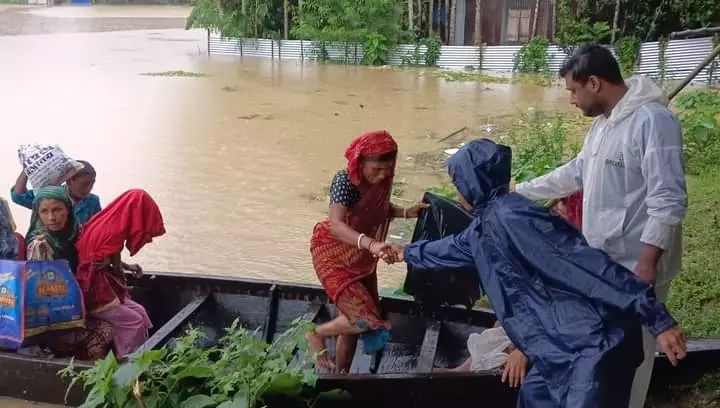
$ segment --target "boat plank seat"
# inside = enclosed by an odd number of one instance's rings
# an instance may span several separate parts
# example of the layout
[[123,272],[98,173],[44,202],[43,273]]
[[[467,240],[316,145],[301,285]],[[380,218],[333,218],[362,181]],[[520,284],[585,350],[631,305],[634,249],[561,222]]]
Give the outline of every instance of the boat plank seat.
[[187,322],[191,317],[195,313],[207,302],[210,297],[210,294],[207,293],[199,295],[185,306],[159,329],[139,348],[144,351],[148,351],[158,347],[165,342],[172,334],[177,332],[179,328]]
[[415,371],[419,373],[423,373],[432,372],[435,359],[437,352],[441,327],[442,329],[442,322],[433,320],[428,320],[425,335],[421,346],[420,353]]

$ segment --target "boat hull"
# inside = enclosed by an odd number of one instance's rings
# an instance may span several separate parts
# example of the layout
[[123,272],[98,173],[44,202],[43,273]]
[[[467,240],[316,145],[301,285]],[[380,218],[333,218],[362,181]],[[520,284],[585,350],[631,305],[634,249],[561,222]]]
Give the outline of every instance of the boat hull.
[[[475,310],[445,306],[426,307],[407,299],[383,297],[381,303],[385,317],[392,322],[391,342],[380,354],[372,356],[363,355],[358,345],[351,367],[351,375],[321,374],[314,392],[321,397],[316,406],[347,406],[437,407],[447,403],[477,405],[502,408],[515,406],[517,391],[501,383],[498,371],[482,373],[447,373],[444,369],[458,365],[468,357],[466,339],[470,333],[480,332],[495,322],[494,314],[487,309]],[[332,318],[337,313],[319,286],[186,274],[152,273],[139,280],[129,279],[133,289],[133,298],[145,306],[156,327],[142,348],[149,349],[159,348],[181,335],[190,326],[204,330],[209,344],[216,342],[236,317],[249,329],[258,329],[258,335],[270,342],[300,316],[320,323]],[[63,405],[68,382],[56,373],[67,366],[69,360],[35,358],[13,353],[0,353],[0,395]],[[683,382],[720,365],[720,340],[694,341],[689,358],[676,369],[671,369],[664,358],[657,359],[653,383],[660,384]],[[84,397],[80,386],[68,394],[67,404],[78,406]],[[279,397],[270,397],[267,402],[269,407],[289,407],[289,402]],[[345,390],[342,394],[322,394],[332,390]],[[75,362],[78,367],[89,367],[89,363]],[[331,343],[329,348],[332,353],[335,345]]]

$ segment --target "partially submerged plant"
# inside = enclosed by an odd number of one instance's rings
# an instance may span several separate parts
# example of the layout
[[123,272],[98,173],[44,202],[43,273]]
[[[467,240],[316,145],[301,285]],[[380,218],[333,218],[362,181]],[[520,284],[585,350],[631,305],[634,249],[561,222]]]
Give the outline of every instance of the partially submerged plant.
[[[304,387],[314,387],[317,378],[306,342],[306,334],[313,324],[307,321],[296,319],[288,330],[281,334],[272,344],[268,344],[258,338],[258,331],[248,331],[235,320],[217,346],[202,348],[196,345],[206,336],[199,329],[190,329],[185,336],[179,338],[171,349],[166,346],[157,350],[142,351],[131,355],[128,363],[120,365],[112,352],[88,370],[76,371],[73,362],[58,373],[63,377],[73,378],[67,392],[79,381],[90,391],[81,408],[103,407],[108,408],[145,407],[150,408],[251,408],[262,402],[264,396],[270,394],[300,395]],[[305,359],[301,361],[293,358],[297,350],[304,351]]]

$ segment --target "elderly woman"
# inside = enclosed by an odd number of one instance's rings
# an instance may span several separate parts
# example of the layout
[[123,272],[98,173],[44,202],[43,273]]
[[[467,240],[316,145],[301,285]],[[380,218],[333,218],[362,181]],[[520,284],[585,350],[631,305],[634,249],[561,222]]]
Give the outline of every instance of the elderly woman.
[[125,246],[133,257],[143,246],[165,233],[164,223],[158,206],[149,194],[143,190],[135,189],[122,194],[96,215],[85,225],[76,245],[80,257],[76,275],[84,296],[86,307],[91,316],[108,323],[112,326],[113,340],[118,357],[123,358],[143,344],[152,325],[144,307],[130,299],[125,278],[124,269],[140,275],[142,271],[139,265],[129,265],[121,261],[121,252]]
[[[78,234],[78,228],[73,211],[72,203],[65,188],[57,186],[50,186],[38,190],[34,196],[30,227],[26,236],[27,254],[28,260],[39,260],[60,259],[67,260],[74,272],[78,263],[78,257],[75,245]],[[71,355],[84,360],[92,360],[103,358],[109,350],[112,344],[112,334],[110,324],[87,316],[85,323],[85,328],[50,333],[43,338],[43,343],[55,353],[61,355]]]
[[[376,270],[378,257],[383,257],[389,245],[384,243],[390,220],[398,217],[411,218],[417,216],[424,204],[419,204],[405,210],[390,203],[398,145],[387,131],[374,131],[362,135],[354,140],[346,150],[347,168],[338,172],[334,177],[330,189],[330,201],[329,218],[315,225],[311,241],[311,254],[315,270],[327,294],[339,310],[340,316],[330,322],[318,326],[308,337],[311,351],[318,353],[317,365],[326,368],[335,368],[342,373],[348,371],[356,335],[362,334],[365,352],[369,354],[383,348],[389,337],[389,324],[381,318],[378,294]],[[338,336],[336,365],[324,354],[326,337]]]

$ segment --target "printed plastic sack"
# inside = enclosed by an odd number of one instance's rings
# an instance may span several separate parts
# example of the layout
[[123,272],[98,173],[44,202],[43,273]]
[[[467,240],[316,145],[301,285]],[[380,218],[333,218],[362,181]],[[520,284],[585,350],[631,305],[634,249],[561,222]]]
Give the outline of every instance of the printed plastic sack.
[[7,260],[0,260],[0,348],[9,349],[16,349],[21,346],[24,338],[24,301],[25,297],[24,276],[24,263]]
[[18,150],[18,156],[31,185],[35,189],[39,189],[46,186],[61,184],[81,170],[84,166],[68,156],[56,145],[28,144],[30,145],[21,145]]
[[[474,268],[444,270],[444,271],[418,269],[408,265],[408,270],[403,289],[406,293],[413,295],[416,301],[430,306],[451,305],[464,305],[469,309],[482,296],[478,274]],[[426,192],[422,201],[430,204],[430,208],[422,211],[418,218],[412,238],[412,242],[423,240],[436,240],[444,237],[462,232],[472,221],[472,216],[456,202],[432,193]]]
[[67,262],[62,260],[55,261],[30,261],[26,262],[0,261],[0,348],[17,349],[28,344],[32,344],[35,339],[46,332],[84,327],[85,311],[81,290]]

